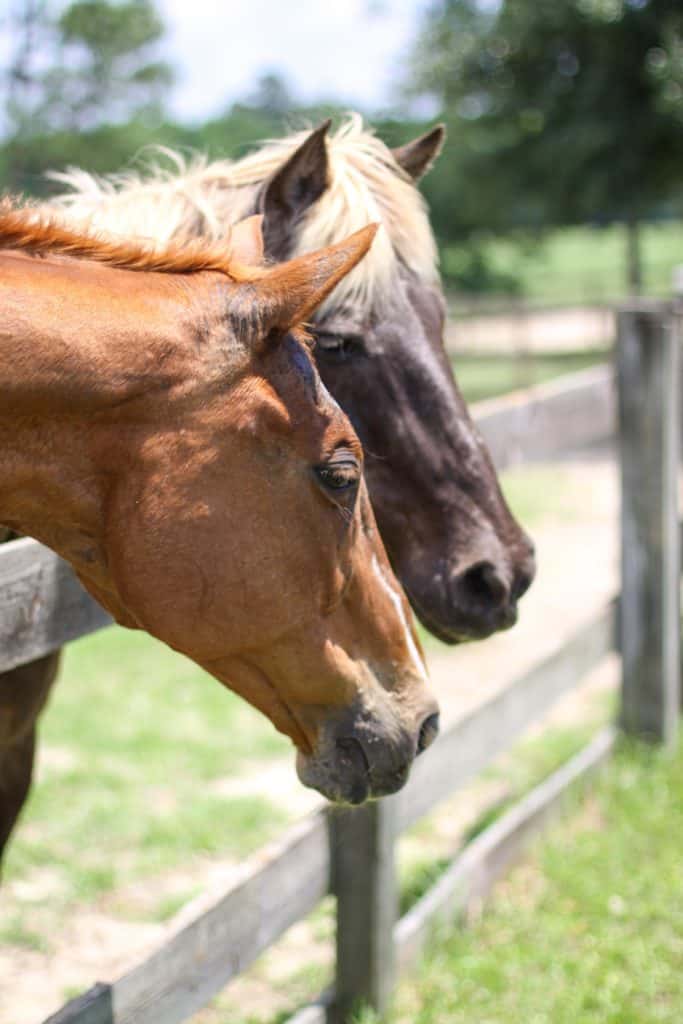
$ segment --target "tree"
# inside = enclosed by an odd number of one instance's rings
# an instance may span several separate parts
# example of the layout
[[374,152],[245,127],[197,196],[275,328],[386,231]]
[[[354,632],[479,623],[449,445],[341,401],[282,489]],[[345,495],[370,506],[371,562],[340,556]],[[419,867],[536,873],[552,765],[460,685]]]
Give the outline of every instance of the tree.
[[628,228],[629,282],[636,291],[641,283],[637,225],[647,215],[679,192],[683,161],[683,4],[678,0],[503,0],[496,6],[485,0],[435,0],[427,13],[414,56],[412,89],[438,98],[455,123],[463,125],[470,144],[465,161],[467,174],[487,198],[497,196],[491,210],[498,217],[505,206],[509,225],[621,220]]
[[155,58],[155,49],[164,32],[163,24],[151,0],[125,0],[119,3],[108,0],[77,0],[67,7],[57,21],[58,63],[43,75],[44,97],[39,113],[42,120],[52,130],[84,130],[106,122],[115,123],[157,112],[163,91],[173,80],[169,64]]
[[163,92],[172,80],[171,67],[156,55],[165,28],[151,0],[74,0],[56,17],[54,4],[46,0],[24,0],[12,9],[8,25],[16,42],[7,80],[5,111],[9,137],[2,155],[4,184],[12,188],[36,187],[44,169],[62,164],[64,155],[78,161],[81,153],[91,153],[94,158],[87,161],[94,169],[109,169],[131,154],[131,144],[146,141],[150,125],[160,122]]

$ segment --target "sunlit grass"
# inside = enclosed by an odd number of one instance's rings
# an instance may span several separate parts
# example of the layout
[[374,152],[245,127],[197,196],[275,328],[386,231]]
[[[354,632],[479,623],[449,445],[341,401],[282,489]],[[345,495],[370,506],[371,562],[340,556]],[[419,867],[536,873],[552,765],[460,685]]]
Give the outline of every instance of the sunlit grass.
[[8,852],[3,876],[7,882],[27,878],[34,869],[48,869],[57,877],[50,903],[54,906],[84,902],[134,880],[166,870],[199,854],[242,855],[277,832],[285,818],[279,807],[265,796],[222,795],[210,783],[247,771],[256,761],[289,754],[290,745],[262,716],[191,663],[144,634],[113,627],[68,645],[61,677],[40,726],[41,771]]
[[[519,280],[523,298],[548,304],[607,302],[626,297],[627,290],[625,230],[620,224],[603,228],[581,227],[563,229],[548,233],[540,245],[523,245],[512,239],[493,238],[483,243],[484,254],[494,272],[511,275]],[[642,257],[645,294],[667,296],[671,294],[672,272],[674,266],[683,262],[683,222],[668,221],[659,223],[645,224],[642,229]]]
[[453,356],[452,363],[456,378],[464,398],[470,403],[498,396],[514,390],[535,386],[564,374],[573,373],[605,361],[609,357],[605,351],[595,349],[572,352],[532,354],[518,356],[501,354],[481,355],[460,354]]
[[[434,938],[418,971],[401,979],[394,1010],[383,1019],[383,1024],[470,1024],[475,1021],[493,1024],[679,1024],[683,1007],[683,876],[681,852],[683,829],[683,745],[675,757],[645,747],[625,744],[595,784],[539,844],[529,858],[497,890],[482,918],[466,931],[442,929]],[[366,1013],[357,1018],[366,1024],[378,1018]]]

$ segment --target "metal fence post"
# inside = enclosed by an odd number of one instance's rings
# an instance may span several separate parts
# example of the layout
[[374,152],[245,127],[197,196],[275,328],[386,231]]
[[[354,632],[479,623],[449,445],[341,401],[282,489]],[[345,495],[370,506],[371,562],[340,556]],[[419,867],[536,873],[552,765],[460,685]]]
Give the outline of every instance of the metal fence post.
[[622,655],[622,693],[621,724],[626,732],[668,745],[676,741],[680,704],[680,546],[678,520],[679,381],[679,348],[674,313],[663,303],[637,304],[619,311],[617,354],[621,464],[621,562],[620,647]]
[[333,1019],[336,1024],[347,1021],[352,1010],[362,1001],[381,1014],[387,1009],[393,990],[395,971],[393,931],[398,909],[395,861],[396,817],[397,804],[393,798],[386,798],[356,810],[346,809],[331,812],[330,827],[332,849],[333,885],[337,900],[336,995]]

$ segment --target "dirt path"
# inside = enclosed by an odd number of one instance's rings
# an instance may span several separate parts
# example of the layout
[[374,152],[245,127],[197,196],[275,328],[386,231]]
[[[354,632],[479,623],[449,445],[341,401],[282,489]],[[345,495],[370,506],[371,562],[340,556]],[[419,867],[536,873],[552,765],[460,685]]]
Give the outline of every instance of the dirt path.
[[[444,721],[452,721],[504,686],[516,675],[555,647],[579,623],[587,619],[616,590],[616,476],[613,464],[605,458],[576,458],[561,465],[564,513],[531,529],[538,547],[538,579],[523,603],[520,621],[513,630],[482,643],[460,647],[455,651],[436,646],[428,652],[433,684],[441,702]],[[235,865],[230,862],[207,859],[105,897],[93,906],[84,906],[71,915],[49,953],[8,944],[0,950],[0,1024],[36,1024],[71,995],[99,980],[112,980],[159,942],[168,925],[149,922],[149,911],[163,897],[227,881]],[[256,969],[227,990],[217,1009],[204,1011],[196,1018],[204,1024],[228,1024],[239,1006],[239,1015],[278,1012],[284,993],[291,1000],[293,986],[282,979],[302,965],[330,962],[329,928],[319,921],[317,927],[297,926],[277,953],[270,953]],[[321,804],[320,798],[300,786],[289,763],[269,762],[260,773],[213,782],[224,793],[274,797],[293,819]],[[15,916],[19,928],[23,915],[30,915],[32,930],[40,928],[40,905],[50,898],[50,870],[42,869],[28,879],[2,889],[2,913]],[[444,812],[442,831],[449,841],[475,812],[501,790],[487,781],[479,782]],[[575,717],[581,713],[581,696],[569,699],[558,715]],[[614,677],[614,665],[597,677],[597,686],[610,685]]]

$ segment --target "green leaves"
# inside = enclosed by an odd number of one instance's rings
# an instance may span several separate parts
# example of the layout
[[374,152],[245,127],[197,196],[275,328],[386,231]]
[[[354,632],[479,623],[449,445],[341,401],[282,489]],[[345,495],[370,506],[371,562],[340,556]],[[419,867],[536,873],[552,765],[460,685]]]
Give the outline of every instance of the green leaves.
[[[414,54],[411,73],[412,94],[435,96],[447,113],[451,140],[457,138],[459,151],[448,171],[452,182],[454,165],[464,184],[463,209],[472,193],[480,228],[513,227],[532,215],[534,223],[562,224],[593,220],[637,220],[680,192],[680,169],[683,159],[683,8],[678,0],[564,0],[534,4],[523,0],[503,0],[497,5],[478,0],[440,0],[429,7]],[[453,240],[468,227],[464,212],[444,226]],[[449,160],[446,155],[425,188],[431,200],[438,174]],[[486,197],[477,203],[476,193]]]

